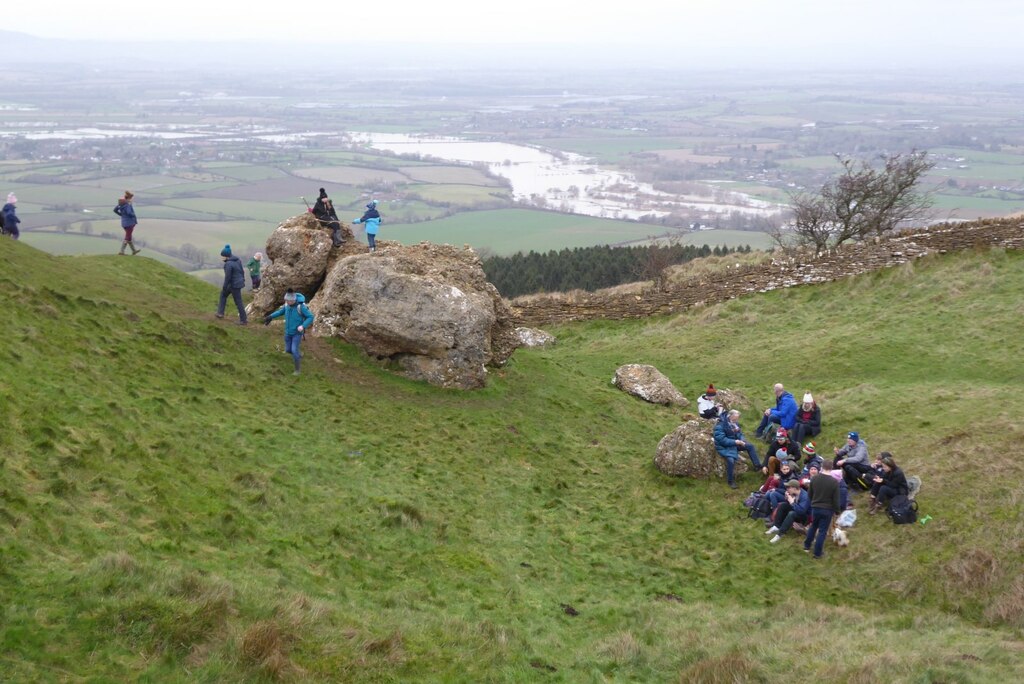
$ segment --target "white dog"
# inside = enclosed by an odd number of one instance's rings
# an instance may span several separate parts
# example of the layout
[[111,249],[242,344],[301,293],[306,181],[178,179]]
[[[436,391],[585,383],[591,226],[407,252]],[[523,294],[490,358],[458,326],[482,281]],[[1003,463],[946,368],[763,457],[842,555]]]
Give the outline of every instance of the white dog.
[[848,546],[849,541],[846,532],[841,529],[837,527],[834,531],[832,537],[834,542],[840,547],[844,547]]

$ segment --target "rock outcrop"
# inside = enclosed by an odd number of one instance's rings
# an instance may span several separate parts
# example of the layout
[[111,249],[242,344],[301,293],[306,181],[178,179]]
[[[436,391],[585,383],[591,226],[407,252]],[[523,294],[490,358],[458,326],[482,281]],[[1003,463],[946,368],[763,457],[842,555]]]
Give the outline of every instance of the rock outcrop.
[[674,386],[668,378],[652,366],[637,364],[628,364],[618,368],[615,372],[612,382],[615,386],[630,394],[652,403],[673,406],[686,406],[690,403]]
[[[713,433],[714,421],[697,419],[688,421],[680,425],[671,433],[667,435],[659,442],[654,460],[654,464],[661,473],[674,476],[685,476],[703,479],[714,477],[722,478],[726,477],[725,460],[718,455],[714,447]],[[735,470],[736,475],[748,471],[749,462],[745,460],[745,454],[741,454],[741,459],[737,460]]]
[[555,344],[556,338],[548,332],[539,329],[524,327],[517,327],[514,331],[519,347],[534,348],[543,347]]
[[332,250],[332,243],[329,231],[321,226],[312,215],[307,213],[290,219],[281,224],[268,239],[265,252],[271,263],[263,268],[261,286],[248,308],[249,316],[261,317],[280,307],[286,290],[291,288],[309,298],[314,294],[323,282]]

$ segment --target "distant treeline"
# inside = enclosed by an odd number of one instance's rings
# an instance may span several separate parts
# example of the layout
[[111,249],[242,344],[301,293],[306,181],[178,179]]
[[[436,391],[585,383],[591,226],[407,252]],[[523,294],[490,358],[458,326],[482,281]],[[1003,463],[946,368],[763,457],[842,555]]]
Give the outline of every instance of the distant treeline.
[[607,246],[586,247],[541,253],[532,251],[524,255],[521,251],[509,257],[493,256],[483,259],[483,268],[490,282],[494,284],[503,296],[511,298],[526,294],[581,289],[591,291],[640,280],[658,279],[666,266],[684,263],[701,257],[726,255],[732,253],[750,253],[750,245],[735,248],[683,245],[666,246],[611,247]]

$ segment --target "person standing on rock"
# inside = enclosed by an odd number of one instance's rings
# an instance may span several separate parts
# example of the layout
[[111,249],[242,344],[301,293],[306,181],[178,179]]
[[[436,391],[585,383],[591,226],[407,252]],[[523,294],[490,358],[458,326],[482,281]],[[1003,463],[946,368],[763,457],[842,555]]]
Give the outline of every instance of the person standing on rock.
[[332,242],[333,247],[337,248],[343,245],[344,241],[342,233],[341,225],[332,202],[328,196],[324,188],[319,188],[319,196],[312,210],[313,214],[321,224],[331,228]]
[[247,317],[242,299],[242,290],[245,284],[243,268],[240,259],[232,254],[231,245],[226,245],[220,254],[224,262],[224,280],[220,294],[216,318],[224,319],[227,296],[231,295],[239,313],[239,325],[247,325]]
[[371,200],[366,206],[367,210],[362,217],[353,221],[354,224],[364,223],[369,247],[371,252],[375,252],[376,248],[376,238],[382,218],[377,209],[377,204],[376,200]]
[[284,337],[285,351],[292,355],[294,363],[294,375],[298,376],[300,372],[301,361],[300,344],[305,332],[314,323],[314,315],[305,304],[304,296],[288,288],[284,298],[284,305],[264,318],[264,325],[269,325],[274,318],[285,317],[285,333]]
[[261,280],[260,271],[261,267],[262,255],[260,252],[256,252],[247,263],[246,266],[249,272],[252,285],[252,289],[254,292],[259,289]]
[[16,214],[16,208],[17,198],[12,191],[7,197],[7,201],[2,208],[2,218],[0,218],[0,226],[2,226],[4,234],[8,234],[14,239],[19,239],[20,233],[18,226],[20,220]]
[[136,249],[133,243],[133,231],[137,224],[137,220],[135,211],[132,202],[134,196],[132,192],[126,190],[123,198],[119,199],[117,206],[113,209],[114,213],[120,216],[122,227],[124,231],[124,236],[119,255],[125,255],[125,248],[130,247],[133,255],[139,253],[142,249]]
[[719,455],[726,460],[728,486],[733,489],[737,488],[734,475],[735,464],[739,457],[738,452],[740,448],[746,451],[755,470],[760,470],[761,466],[755,448],[751,442],[745,440],[739,425],[740,411],[733,409],[721,416],[715,426],[713,433],[715,448]]

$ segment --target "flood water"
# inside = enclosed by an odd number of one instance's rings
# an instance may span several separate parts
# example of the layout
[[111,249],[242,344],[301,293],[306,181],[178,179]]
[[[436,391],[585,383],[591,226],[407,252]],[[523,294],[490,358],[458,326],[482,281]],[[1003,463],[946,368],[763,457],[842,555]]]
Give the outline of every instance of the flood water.
[[507,179],[511,184],[514,199],[535,202],[542,197],[544,207],[597,217],[634,219],[644,216],[663,216],[678,208],[687,208],[712,213],[742,212],[747,214],[768,215],[779,211],[780,206],[739,193],[714,189],[714,199],[688,195],[675,195],[658,191],[649,184],[640,182],[631,174],[599,167],[586,157],[571,153],[555,154],[535,147],[499,142],[474,141],[455,137],[415,136],[404,134],[350,132],[353,141],[375,149],[465,163],[483,163],[496,175]]

